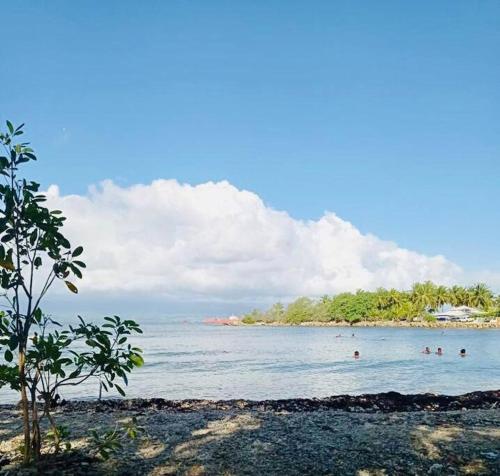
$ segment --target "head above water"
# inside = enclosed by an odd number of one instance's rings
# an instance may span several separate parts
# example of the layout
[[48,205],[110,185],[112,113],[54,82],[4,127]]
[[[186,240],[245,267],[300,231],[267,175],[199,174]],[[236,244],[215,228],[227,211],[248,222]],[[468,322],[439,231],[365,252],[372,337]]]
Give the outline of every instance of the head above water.
[[466,354],[466,348],[465,350],[464,348],[460,350],[460,354],[461,356],[465,356]]
[[354,353],[354,357],[357,358],[359,358],[360,354],[359,351],[355,351]]

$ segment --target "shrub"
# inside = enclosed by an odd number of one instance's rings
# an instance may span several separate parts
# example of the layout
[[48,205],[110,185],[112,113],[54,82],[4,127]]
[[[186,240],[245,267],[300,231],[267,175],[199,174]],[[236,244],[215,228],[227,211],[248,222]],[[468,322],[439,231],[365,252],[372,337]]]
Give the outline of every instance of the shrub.
[[0,364],[0,387],[9,386],[20,393],[24,433],[23,451],[25,464],[39,458],[43,439],[40,430],[40,422],[47,417],[51,429],[45,439],[58,451],[68,431],[56,424],[52,411],[59,398],[59,391],[67,385],[76,386],[91,378],[100,379],[105,390],[113,387],[124,396],[124,389],[116,383],[119,378],[127,386],[127,373],[143,363],[141,350],[127,343],[128,335],[141,331],[137,323],[131,320],[122,320],[117,316],[104,318],[105,323],[101,325],[90,323],[79,317],[79,324],[65,328],[42,311],[41,305],[45,296],[54,283],[60,282],[73,294],[79,293],[74,280],[82,279],[86,265],[81,259],[83,246],[73,247],[61,231],[66,220],[60,210],[50,210],[42,205],[47,199],[39,190],[39,184],[20,175],[20,168],[37,159],[33,150],[25,143],[13,143],[23,132],[23,126],[15,127],[7,120],[7,132],[0,134],[0,140],[6,152],[6,156],[0,156],[0,172],[4,177],[4,184],[0,185],[0,284],[6,310],[0,317],[0,350],[5,362]]
[[243,317],[242,322],[243,324],[247,324],[249,325],[254,324],[258,321],[254,320],[256,319],[250,315],[247,315]]

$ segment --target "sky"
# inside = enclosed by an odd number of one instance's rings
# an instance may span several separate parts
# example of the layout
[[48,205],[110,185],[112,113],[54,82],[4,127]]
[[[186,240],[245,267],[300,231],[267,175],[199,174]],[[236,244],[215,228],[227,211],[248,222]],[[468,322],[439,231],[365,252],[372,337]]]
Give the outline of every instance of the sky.
[[[0,80],[0,121],[26,122],[27,135],[40,157],[30,174],[52,191],[53,203],[65,202],[71,235],[90,250],[109,250],[97,261],[87,289],[101,289],[111,284],[126,266],[114,254],[119,243],[156,254],[129,289],[117,284],[109,293],[143,292],[146,285],[173,298],[264,299],[387,285],[403,288],[416,279],[431,278],[442,282],[483,280],[500,291],[500,212],[498,193],[500,134],[500,2],[483,0],[403,1],[226,1],[70,2],[16,1],[2,5],[2,62]],[[122,222],[109,226],[117,216],[135,220],[130,228]],[[82,206],[89,221],[81,223]]]

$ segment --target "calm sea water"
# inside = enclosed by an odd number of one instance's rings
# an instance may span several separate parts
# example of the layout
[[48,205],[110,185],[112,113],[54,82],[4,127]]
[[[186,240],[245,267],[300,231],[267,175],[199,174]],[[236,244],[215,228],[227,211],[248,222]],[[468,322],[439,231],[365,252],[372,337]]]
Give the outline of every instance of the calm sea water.
[[[160,397],[170,399],[197,398],[220,399],[242,398],[255,399],[268,399],[298,397],[319,397],[337,394],[356,394],[382,392],[392,390],[405,393],[432,392],[450,394],[458,394],[470,391],[500,388],[500,331],[495,330],[376,328],[241,327],[222,327],[205,325],[198,321],[161,318],[141,321],[145,334],[133,341],[145,350],[145,366],[135,371],[130,379],[127,395],[131,397]],[[67,389],[61,394],[65,398],[95,398],[98,393],[98,383],[90,382],[77,389]],[[422,354],[420,350],[429,345],[434,352],[438,346],[444,349],[444,356]],[[0,402],[11,402],[16,398],[11,392],[0,390]],[[469,355],[464,359],[458,355],[460,348],[466,348]],[[352,356],[356,349],[362,357],[355,361]]]

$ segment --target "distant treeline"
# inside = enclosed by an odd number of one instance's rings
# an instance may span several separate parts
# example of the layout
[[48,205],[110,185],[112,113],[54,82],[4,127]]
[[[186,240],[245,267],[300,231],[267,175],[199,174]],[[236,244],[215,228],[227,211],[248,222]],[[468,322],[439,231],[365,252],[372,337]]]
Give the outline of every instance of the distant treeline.
[[345,321],[351,323],[368,320],[412,320],[416,317],[431,321],[435,319],[431,314],[447,306],[469,306],[482,310],[485,316],[495,317],[500,315],[500,296],[496,296],[486,285],[481,283],[470,287],[455,286],[447,287],[428,282],[414,284],[411,290],[405,291],[380,288],[372,292],[359,290],[355,293],[343,293],[314,300],[306,297],[301,297],[286,306],[280,303],[276,303],[266,311],[255,310],[245,315],[243,319],[243,323],[250,324],[261,322],[280,322],[294,324],[299,324],[303,322],[316,322]]

